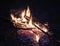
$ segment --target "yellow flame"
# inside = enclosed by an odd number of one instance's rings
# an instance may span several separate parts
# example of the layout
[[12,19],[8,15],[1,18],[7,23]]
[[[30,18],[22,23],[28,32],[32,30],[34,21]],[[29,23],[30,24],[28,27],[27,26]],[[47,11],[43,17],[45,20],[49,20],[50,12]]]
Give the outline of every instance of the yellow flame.
[[[14,24],[15,24],[19,24],[17,23],[22,24],[27,28],[34,28],[35,26],[31,23],[33,23],[32,20],[32,16],[30,16],[30,10],[28,6],[27,9],[28,10],[23,10],[20,15],[22,17],[20,18],[15,17],[12,13],[11,16],[12,20]],[[39,26],[40,23],[37,24],[35,23],[37,26],[46,32],[49,31],[43,26]],[[28,20],[24,17],[29,17],[29,20]],[[42,24],[41,23],[41,25],[42,25]],[[20,25],[18,25],[18,26],[19,26]]]
[[21,16],[22,22],[26,22],[27,21],[24,16],[25,16],[25,11],[26,10],[22,11]]
[[[18,25],[19,28],[21,27],[21,28],[37,28],[33,25],[32,16],[30,16],[30,10],[29,7],[27,7],[27,10],[23,10],[20,15],[21,16],[21,18],[18,18],[14,16],[14,14],[11,14],[12,22],[13,22],[13,24],[15,24]],[[37,26],[42,29],[43,31],[47,32],[48,31],[47,28],[44,26],[42,24],[39,23],[37,24],[35,22],[34,24],[36,24],[36,26]],[[39,35],[36,35],[36,38],[35,38],[38,43],[40,37]],[[27,20],[25,17],[29,18],[29,20]],[[40,30],[36,30],[41,32]],[[22,27],[21,25],[23,25]],[[40,26],[41,24],[42,26]],[[21,24],[19,25],[19,24]],[[39,24],[40,24],[40,25]],[[32,32],[31,32],[32,33]]]
[[35,27],[32,23],[32,18],[31,16],[29,23],[27,24],[31,27]]
[[30,17],[30,11],[29,6],[27,7],[26,16],[29,17]]
[[17,18],[13,16],[15,15],[11,14],[12,21],[16,21],[14,22],[17,23]]
[[[31,28],[35,26],[32,24],[32,16],[30,16],[30,10],[28,6],[26,12],[25,10],[21,12],[20,17],[21,15],[21,18],[17,18],[13,16],[15,15],[11,14],[11,17],[15,24],[20,23],[18,24],[22,24],[26,26],[26,28]],[[24,17],[29,17],[31,19],[28,20]]]

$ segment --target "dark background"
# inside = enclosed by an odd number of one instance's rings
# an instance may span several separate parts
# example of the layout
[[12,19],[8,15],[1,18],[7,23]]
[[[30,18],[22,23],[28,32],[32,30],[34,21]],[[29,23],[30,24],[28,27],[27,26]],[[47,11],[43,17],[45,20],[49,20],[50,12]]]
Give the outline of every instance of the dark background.
[[10,19],[10,10],[13,9],[17,9],[26,8],[27,5],[29,5],[33,16],[35,16],[38,20],[39,21],[42,23],[44,23],[48,22],[49,24],[50,30],[48,31],[52,31],[54,34],[53,35],[56,39],[57,40],[59,41],[60,40],[59,36],[60,38],[60,3],[59,5],[60,1],[58,0],[54,1],[56,0],[52,1],[54,0],[48,0],[50,1],[46,0],[11,0],[13,1],[7,0],[9,1],[5,0],[1,0],[3,1],[0,1],[0,36],[1,42],[1,46],[6,46],[4,45],[9,46],[9,43],[11,46],[13,42],[16,41],[16,30],[13,29],[15,29],[9,19]]

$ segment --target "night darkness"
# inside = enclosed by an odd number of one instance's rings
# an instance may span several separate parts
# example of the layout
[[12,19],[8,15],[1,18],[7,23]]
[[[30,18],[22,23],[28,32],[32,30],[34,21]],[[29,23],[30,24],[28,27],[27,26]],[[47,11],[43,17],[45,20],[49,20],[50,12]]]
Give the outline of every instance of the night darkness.
[[[50,0],[49,1],[45,0],[11,0],[13,1],[7,0],[9,1],[5,0],[1,0],[3,1],[0,1],[0,43],[1,41],[0,46],[20,46],[17,38],[15,37],[17,37],[16,34],[16,28],[15,28],[10,20],[10,13],[11,9],[16,9],[27,8],[25,7],[29,5],[33,16],[35,16],[38,21],[42,23],[44,23],[48,22],[49,24],[49,28],[50,26],[49,31],[51,31],[55,34],[51,35],[58,41],[60,41],[60,3],[59,5],[60,1],[58,0],[54,1]],[[55,42],[57,43],[57,46],[59,46],[59,42]]]

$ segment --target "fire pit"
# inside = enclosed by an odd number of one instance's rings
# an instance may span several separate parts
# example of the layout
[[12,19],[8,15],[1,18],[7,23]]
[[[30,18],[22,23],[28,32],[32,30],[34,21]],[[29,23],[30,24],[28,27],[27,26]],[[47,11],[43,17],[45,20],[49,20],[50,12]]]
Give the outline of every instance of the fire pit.
[[[46,34],[42,33],[45,32],[48,32],[48,30],[45,26],[40,23],[37,24],[37,22],[32,21],[33,19],[30,13],[30,10],[28,6],[27,9],[23,10],[21,13],[17,13],[19,17],[16,17],[15,14],[11,13],[11,22],[13,22],[13,25],[17,28],[19,28],[19,30],[17,30],[18,38],[20,41],[21,42],[26,43],[27,41],[31,42],[30,41],[33,43],[35,43],[34,46],[35,46],[36,43],[36,46],[40,46],[38,44],[41,37],[42,37]],[[43,32],[42,31],[40,30],[43,30]],[[31,44],[30,46],[32,46]],[[40,29],[39,30],[39,28],[40,28]]]

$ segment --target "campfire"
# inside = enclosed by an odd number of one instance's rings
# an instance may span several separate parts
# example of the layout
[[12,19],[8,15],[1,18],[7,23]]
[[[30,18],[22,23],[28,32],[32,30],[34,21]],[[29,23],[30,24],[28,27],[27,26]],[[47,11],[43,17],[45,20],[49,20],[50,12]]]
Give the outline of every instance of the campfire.
[[[14,27],[19,28],[21,29],[16,32],[20,35],[23,34],[27,36],[27,34],[29,38],[31,38],[38,43],[40,38],[40,37],[44,35],[44,33],[42,33],[44,32],[48,32],[48,28],[47,28],[42,24],[38,22],[34,22],[34,20],[32,16],[30,10],[28,5],[27,9],[22,10],[20,14],[19,12],[15,17],[15,14],[13,13],[9,14],[11,15],[11,22],[13,23]],[[44,31],[42,32],[41,29],[42,30]],[[44,24],[47,25],[49,24]],[[18,17],[17,18],[17,16],[18,16]],[[39,30],[39,28],[40,28],[40,29]]]

